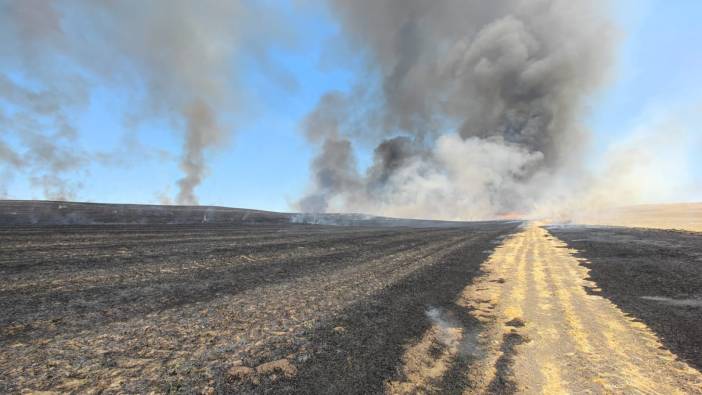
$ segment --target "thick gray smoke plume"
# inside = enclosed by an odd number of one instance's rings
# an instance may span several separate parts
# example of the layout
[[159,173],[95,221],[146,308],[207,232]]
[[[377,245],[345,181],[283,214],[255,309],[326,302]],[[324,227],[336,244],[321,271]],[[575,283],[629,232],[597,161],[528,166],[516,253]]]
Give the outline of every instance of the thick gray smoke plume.
[[[580,122],[588,97],[606,79],[612,51],[613,31],[604,15],[604,4],[598,1],[546,0],[498,0],[494,1],[462,0],[331,0],[331,5],[353,50],[365,57],[371,81],[366,78],[350,93],[330,92],[303,123],[308,138],[322,147],[312,166],[313,176],[311,190],[298,204],[302,211],[356,211],[387,215],[461,219],[482,218],[533,211],[556,179],[562,180],[576,174],[587,135]],[[358,171],[354,157],[354,145],[362,146],[376,145],[373,163],[365,172]]]
[[[92,86],[126,89],[134,100],[133,108],[139,108],[127,116],[131,121],[153,117],[167,117],[175,131],[184,133],[180,166],[184,174],[178,182],[177,203],[197,204],[195,190],[206,174],[206,158],[210,152],[226,141],[232,117],[244,111],[246,100],[238,71],[242,59],[246,59],[277,80],[291,84],[288,74],[268,62],[266,46],[275,43],[286,45],[293,35],[286,29],[281,15],[257,2],[239,1],[137,0],[0,0],[0,99],[12,108],[10,113],[0,115],[0,168],[10,173],[22,171],[35,175],[36,183],[46,183],[45,196],[51,198],[68,198],[73,197],[64,175],[77,171],[87,163],[104,159],[104,155],[79,151],[75,147],[76,134],[67,115],[73,110],[83,108],[89,103]],[[12,150],[8,140],[20,140],[12,146],[21,148]],[[21,75],[11,75],[9,70],[21,70]]]

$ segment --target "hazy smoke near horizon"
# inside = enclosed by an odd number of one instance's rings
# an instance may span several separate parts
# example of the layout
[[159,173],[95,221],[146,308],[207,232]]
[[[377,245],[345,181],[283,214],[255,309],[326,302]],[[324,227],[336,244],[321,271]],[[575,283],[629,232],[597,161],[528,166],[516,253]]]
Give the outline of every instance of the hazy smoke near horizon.
[[[174,131],[182,136],[182,152],[179,162],[183,175],[178,182],[177,204],[197,204],[195,190],[207,173],[206,159],[209,153],[225,143],[233,126],[228,123],[245,109],[246,95],[243,91],[238,62],[250,58],[274,78],[288,78],[267,59],[266,46],[275,42],[283,44],[293,37],[279,12],[258,2],[165,0],[159,1],[25,0],[21,1],[1,0],[0,5],[0,64],[21,72],[17,75],[0,68],[0,99],[9,105],[10,111],[0,116],[0,161],[7,169],[28,171],[38,183],[45,183],[44,194],[46,198],[65,199],[74,197],[73,187],[64,176],[69,172],[79,171],[88,163],[105,160],[111,163],[140,161],[140,153],[129,159],[129,147],[110,154],[79,151],[76,147],[76,131],[69,116],[70,111],[89,106],[91,90],[96,87],[126,90],[133,102],[124,122],[128,128],[142,120],[150,118],[166,118]],[[6,143],[6,138],[20,140],[15,149]]]
[[[330,92],[320,100],[318,107],[308,116],[303,125],[309,140],[320,145],[320,154],[312,163],[313,180],[308,194],[297,203],[302,212],[351,211],[388,215],[451,219],[478,219],[518,213],[522,215],[536,211],[544,200],[563,190],[577,190],[583,156],[589,136],[582,123],[588,97],[606,81],[613,54],[615,34],[605,14],[605,3],[597,1],[544,0],[538,1],[502,0],[492,2],[448,0],[430,2],[395,0],[335,0],[330,3],[354,52],[365,57],[369,79],[365,79],[350,93]],[[358,171],[353,148],[375,145],[373,162],[365,172]]]

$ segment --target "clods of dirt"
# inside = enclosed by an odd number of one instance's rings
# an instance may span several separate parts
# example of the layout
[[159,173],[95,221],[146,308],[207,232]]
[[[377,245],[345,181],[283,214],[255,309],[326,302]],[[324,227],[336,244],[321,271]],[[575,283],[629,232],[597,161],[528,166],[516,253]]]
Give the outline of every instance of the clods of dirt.
[[521,327],[525,326],[525,322],[522,319],[518,318],[513,318],[513,319],[506,322],[505,325],[513,327]]

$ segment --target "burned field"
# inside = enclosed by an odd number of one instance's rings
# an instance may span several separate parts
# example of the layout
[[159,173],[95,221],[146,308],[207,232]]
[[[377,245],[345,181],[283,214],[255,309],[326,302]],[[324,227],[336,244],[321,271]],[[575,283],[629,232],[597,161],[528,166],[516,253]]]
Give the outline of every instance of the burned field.
[[[516,231],[519,222],[493,222],[441,228],[383,227],[341,227],[295,224],[230,224],[72,225],[14,226],[0,229],[0,378],[1,392],[17,392],[23,389],[106,393],[177,392],[330,391],[379,392],[386,381],[398,375],[398,364],[405,344],[419,337],[429,326],[426,311],[449,305],[480,270],[480,266],[500,239]],[[445,388],[466,385],[446,377]]]
[[[62,393],[410,393],[516,392],[528,388],[591,388],[595,391],[652,386],[702,391],[701,359],[702,234],[609,227],[547,227],[515,221],[461,223],[407,220],[356,215],[304,215],[212,207],[113,205],[79,203],[0,201],[0,358],[0,392],[51,391]],[[649,380],[644,368],[674,378],[664,383]],[[559,348],[541,333],[559,333]],[[630,316],[646,324],[652,334],[630,322]],[[554,366],[570,366],[570,370],[555,374]],[[571,352],[528,352],[572,348]],[[613,343],[622,352],[608,355]],[[675,357],[687,362],[692,370],[674,361]],[[597,288],[587,285],[589,275]],[[654,362],[642,365],[637,358]]]
[[614,227],[551,227],[550,232],[578,251],[578,256],[586,259],[583,263],[590,271],[590,276],[601,291],[594,292],[608,298],[631,317],[644,323],[654,331],[665,347],[698,370],[702,370],[702,233],[681,231]]

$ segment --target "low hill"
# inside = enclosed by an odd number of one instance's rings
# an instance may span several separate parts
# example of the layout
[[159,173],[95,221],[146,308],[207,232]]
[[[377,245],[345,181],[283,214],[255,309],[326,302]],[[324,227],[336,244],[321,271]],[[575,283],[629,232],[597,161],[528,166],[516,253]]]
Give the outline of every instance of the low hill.
[[59,225],[78,224],[82,225],[99,224],[183,224],[216,223],[290,223],[290,214],[254,210],[209,206],[178,206],[123,204],[85,203],[77,202],[22,200],[2,200],[0,204],[0,225]]
[[417,227],[443,227],[466,226],[480,223],[474,222],[440,221],[381,217],[361,214],[338,214],[284,213],[247,209],[212,206],[186,206],[94,203],[28,200],[0,200],[0,225],[88,225],[111,224],[200,224],[204,223],[221,224],[281,224],[292,223],[325,225],[394,227],[398,226]]

